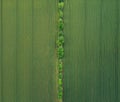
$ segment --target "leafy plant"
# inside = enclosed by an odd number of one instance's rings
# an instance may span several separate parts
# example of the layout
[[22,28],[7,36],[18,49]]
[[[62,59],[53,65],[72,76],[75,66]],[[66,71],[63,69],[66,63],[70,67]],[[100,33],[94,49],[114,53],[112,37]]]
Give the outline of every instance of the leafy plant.
[[65,0],[59,0],[59,2],[63,2]]
[[58,51],[58,56],[59,60],[61,58],[63,58],[64,54],[64,50],[63,46],[59,46],[58,49],[57,53]]
[[62,42],[58,39],[56,42],[57,47],[62,46]]
[[61,92],[58,93],[60,94],[58,95],[63,96],[63,93]]
[[58,48],[58,52],[64,52],[63,46],[59,46]]
[[59,18],[58,22],[61,23],[63,23],[63,19],[61,18]]
[[59,95],[62,96],[63,94],[62,95],[63,91],[59,91]]
[[59,58],[58,63],[63,64],[62,59],[60,59]]
[[62,18],[63,18],[64,15],[62,10],[59,10],[58,14],[59,12],[59,17]]
[[58,95],[58,99],[62,99],[62,96],[59,92]]
[[63,30],[64,26],[64,23],[62,19],[60,17],[58,24],[59,30]]
[[61,9],[65,8],[64,7],[64,2],[59,2],[58,4],[58,8]]
[[63,91],[63,87],[61,86],[59,86],[58,89],[59,92]]
[[58,36],[63,36],[64,35],[63,31],[59,31],[58,34]]
[[61,72],[63,70],[63,66],[61,62],[60,64],[59,62],[58,67],[59,72]]
[[62,58],[63,58],[64,54],[64,52],[59,52],[59,56],[58,54],[59,59]]
[[58,76],[59,79],[62,79],[63,77],[62,73],[60,72]]
[[64,43],[64,36],[60,36],[56,42],[57,47],[62,46]]
[[64,43],[64,36],[60,36],[59,39],[59,40],[63,45]]
[[59,86],[62,86],[62,79],[60,79],[58,80]]

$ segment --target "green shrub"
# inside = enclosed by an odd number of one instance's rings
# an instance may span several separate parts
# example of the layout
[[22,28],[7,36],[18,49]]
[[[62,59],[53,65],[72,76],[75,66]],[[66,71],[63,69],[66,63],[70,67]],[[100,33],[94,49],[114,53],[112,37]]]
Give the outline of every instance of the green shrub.
[[58,52],[58,57],[59,59],[63,58],[64,54],[64,52]]
[[59,30],[63,30],[64,26],[64,23],[62,19],[60,19],[58,23]]
[[58,14],[59,12],[59,17],[62,18],[63,18],[64,15],[62,10],[59,10]]
[[59,2],[58,4],[58,8],[61,9],[65,8],[64,7],[64,2]]
[[61,23],[63,23],[63,19],[61,18],[59,18],[58,22]]
[[58,62],[59,64],[63,64],[62,59],[59,59]]
[[63,30],[64,28],[64,23],[59,23],[59,24],[58,28],[59,26],[59,30]]
[[64,32],[63,31],[59,31],[58,34],[58,36],[63,36],[64,34]]
[[58,39],[56,42],[57,47],[62,46],[62,42]]
[[62,79],[63,78],[63,74],[60,72],[58,76],[59,79]]
[[64,37],[62,36],[60,36],[56,42],[57,47],[62,46],[64,43]]
[[62,86],[62,79],[59,79],[58,82],[59,86]]
[[62,63],[59,63],[58,65],[58,69],[59,67],[60,69],[63,67]]
[[63,87],[61,86],[59,86],[58,91],[58,97],[61,98],[62,98],[63,94]]
[[59,43],[60,41],[63,45],[64,43],[64,36],[60,36],[59,39]]
[[60,62],[58,65],[58,68],[59,72],[62,72],[63,68],[63,66]]
[[59,46],[58,48],[58,52],[64,52],[63,46]]
[[58,92],[63,92],[63,87],[61,86],[58,87]]
[[64,92],[59,92],[58,94],[58,98],[61,99],[62,99],[63,93]]
[[58,99],[62,99],[62,95],[60,94],[58,94]]
[[62,96],[63,96],[63,92],[59,92],[59,95]]
[[58,50],[57,53],[58,51],[58,56],[59,60],[61,58],[63,58],[64,54],[64,48],[61,46],[59,46],[57,50]]

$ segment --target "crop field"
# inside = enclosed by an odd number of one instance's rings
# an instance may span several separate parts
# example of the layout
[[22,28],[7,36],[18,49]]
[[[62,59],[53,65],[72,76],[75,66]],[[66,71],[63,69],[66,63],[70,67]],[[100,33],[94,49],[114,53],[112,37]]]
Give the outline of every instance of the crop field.
[[[119,60],[120,52],[120,0],[0,0],[0,102],[120,102],[120,58]],[[56,35],[60,32],[65,35]],[[65,2],[58,5],[58,2]],[[56,40],[58,45],[56,49]],[[60,11],[57,10],[59,6]],[[59,59],[58,65],[56,63]],[[59,67],[59,71],[57,68],[55,67]],[[60,90],[59,92],[58,87]]]
[[120,21],[120,15],[119,17],[120,11],[120,2],[117,0],[65,0],[65,10],[64,8],[65,16],[64,15],[65,23],[65,44],[64,49],[65,47],[64,66],[64,95],[63,102],[119,102],[120,100],[120,67],[119,65],[120,61],[119,57],[120,49],[120,25],[119,27]]
[[55,45],[56,25],[56,9],[57,11],[56,2],[58,1],[54,0],[50,1],[46,0],[0,0],[0,102],[57,102],[57,95],[56,80],[55,75],[56,77],[55,60]]

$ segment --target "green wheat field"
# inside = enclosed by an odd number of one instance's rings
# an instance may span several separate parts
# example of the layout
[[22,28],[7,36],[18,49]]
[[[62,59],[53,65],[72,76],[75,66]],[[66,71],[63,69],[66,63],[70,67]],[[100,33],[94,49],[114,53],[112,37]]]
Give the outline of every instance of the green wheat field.
[[63,96],[61,100],[58,99],[58,75],[56,67],[56,62],[57,58],[56,51],[57,28],[58,16],[58,0],[0,0],[0,102],[62,102],[82,102],[120,102],[120,1],[118,0],[64,0],[64,38],[65,42],[64,46],[63,69]]

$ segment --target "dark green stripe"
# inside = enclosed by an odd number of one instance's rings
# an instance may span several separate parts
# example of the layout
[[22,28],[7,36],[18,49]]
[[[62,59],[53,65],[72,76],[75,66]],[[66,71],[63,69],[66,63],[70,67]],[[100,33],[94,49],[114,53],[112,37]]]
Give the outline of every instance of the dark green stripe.
[[2,4],[2,0],[0,0],[0,6],[1,4],[0,11],[0,35],[1,39],[0,44],[0,102],[3,102],[3,60],[2,62],[3,55],[2,57],[3,53],[3,33],[2,20],[2,6],[3,8]]

